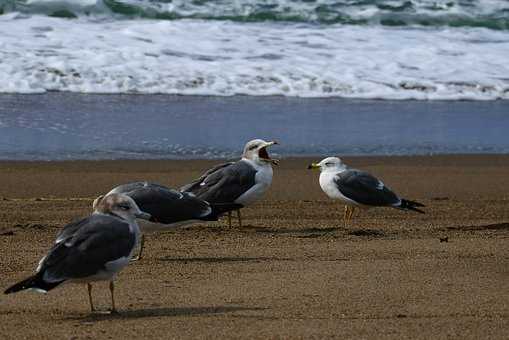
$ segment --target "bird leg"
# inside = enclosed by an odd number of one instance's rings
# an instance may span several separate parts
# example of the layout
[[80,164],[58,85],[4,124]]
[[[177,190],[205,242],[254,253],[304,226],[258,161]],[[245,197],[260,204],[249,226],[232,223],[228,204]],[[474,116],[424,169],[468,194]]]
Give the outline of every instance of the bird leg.
[[114,291],[114,281],[110,281],[109,287],[111,295],[111,313],[118,313],[115,306]]
[[353,214],[354,207],[353,209],[353,207],[349,205],[345,205],[345,209],[344,218],[345,228],[350,220]]
[[230,210],[228,213],[228,224],[230,229],[232,226],[232,220],[231,222],[232,217],[232,213]]
[[353,217],[355,209],[355,207],[351,206],[349,208],[348,220],[350,221]]
[[345,225],[347,221],[347,216],[349,211],[349,207],[350,206],[346,205],[344,207],[344,214],[343,218]]
[[144,247],[144,242],[145,238],[144,234],[141,234],[140,241],[140,247],[138,255],[134,258],[132,258],[130,262],[135,262],[141,260]]
[[346,227],[348,221],[349,221],[353,218],[355,210],[355,208],[354,206],[346,205],[345,204],[344,217],[343,216],[345,227]]
[[89,300],[91,311],[91,312],[95,312],[95,309],[93,304],[92,295],[92,285],[89,283],[87,283],[87,287]]
[[242,221],[240,209],[238,209],[237,211],[237,215],[240,229],[242,226]]

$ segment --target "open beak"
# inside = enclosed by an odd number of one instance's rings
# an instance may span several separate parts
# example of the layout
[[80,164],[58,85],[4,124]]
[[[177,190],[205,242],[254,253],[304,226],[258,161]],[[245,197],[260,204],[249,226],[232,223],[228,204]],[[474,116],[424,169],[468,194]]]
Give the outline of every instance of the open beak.
[[151,216],[151,214],[145,212],[141,212],[141,210],[139,213],[135,213],[135,217],[140,219],[149,220],[150,220]]
[[271,142],[267,142],[263,147],[259,149],[259,158],[264,161],[268,162],[274,165],[278,165],[279,164],[279,160],[275,159],[272,159],[267,151],[267,148],[273,145],[277,145],[280,144],[276,141],[269,141]]
[[317,163],[310,163],[312,164],[308,165],[308,169],[319,169],[320,167],[321,166]]

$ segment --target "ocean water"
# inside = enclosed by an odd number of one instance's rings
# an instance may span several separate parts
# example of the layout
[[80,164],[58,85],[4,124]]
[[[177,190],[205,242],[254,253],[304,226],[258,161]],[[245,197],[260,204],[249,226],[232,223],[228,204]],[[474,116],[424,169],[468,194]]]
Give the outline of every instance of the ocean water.
[[315,98],[235,96],[225,97],[158,95],[106,95],[51,92],[37,95],[9,94],[0,95],[0,160],[126,159],[159,159],[220,158],[237,159],[241,153],[245,142],[254,138],[275,139],[281,143],[269,151],[277,157],[302,156],[306,155],[321,158],[328,155],[422,155],[452,153],[509,153],[509,101],[437,101],[367,100],[336,98]]
[[111,94],[165,94],[231,96],[235,95],[383,99],[456,100],[482,100],[509,99],[509,1],[501,0],[201,0],[0,0],[0,93],[42,93],[54,91]]

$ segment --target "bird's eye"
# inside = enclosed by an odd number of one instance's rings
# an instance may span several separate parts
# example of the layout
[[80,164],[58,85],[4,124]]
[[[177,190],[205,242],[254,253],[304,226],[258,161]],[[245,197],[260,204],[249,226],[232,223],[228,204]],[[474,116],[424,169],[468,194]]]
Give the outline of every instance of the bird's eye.
[[249,147],[249,150],[253,150],[257,148],[259,146],[255,145],[253,145]]
[[329,162],[325,163],[325,164],[327,167],[332,166],[333,166],[333,163]]
[[120,209],[124,210],[128,210],[131,208],[127,205],[119,205]]

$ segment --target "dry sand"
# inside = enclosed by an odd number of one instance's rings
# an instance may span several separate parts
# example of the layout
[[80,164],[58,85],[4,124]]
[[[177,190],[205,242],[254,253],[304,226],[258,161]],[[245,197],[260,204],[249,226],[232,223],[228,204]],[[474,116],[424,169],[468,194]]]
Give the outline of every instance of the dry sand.
[[[327,199],[318,186],[318,173],[304,169],[311,159],[287,159],[276,169],[273,185],[265,201],[243,210],[245,226],[228,228],[225,222],[197,225],[147,237],[145,259],[124,269],[117,282],[117,303],[121,315],[90,315],[84,285],[64,285],[45,295],[27,292],[0,297],[0,339],[235,338],[325,338],[376,339],[507,338],[509,327],[509,156],[465,156],[344,158],[347,163],[370,171],[403,196],[427,204],[426,215],[381,208],[362,212],[348,227],[342,224],[342,206]],[[118,184],[134,180],[149,180],[176,187],[185,183],[217,161],[117,161],[83,162],[0,162],[0,286],[4,288],[32,273],[40,257],[44,255],[62,224],[90,213],[91,198]],[[94,290],[96,303],[105,308],[109,305],[109,293],[104,283]]]

